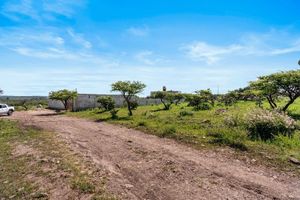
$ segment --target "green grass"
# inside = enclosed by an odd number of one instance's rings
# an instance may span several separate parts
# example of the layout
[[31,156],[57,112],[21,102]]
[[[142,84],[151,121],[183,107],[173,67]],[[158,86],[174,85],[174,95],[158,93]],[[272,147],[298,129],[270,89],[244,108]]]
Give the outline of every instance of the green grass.
[[[79,194],[89,194],[95,199],[115,199],[104,190],[105,183],[105,177],[97,175],[97,170],[87,174],[86,170],[92,168],[86,163],[82,162],[82,158],[76,155],[66,147],[64,143],[57,140],[55,134],[38,130],[34,128],[20,126],[17,122],[6,120],[0,120],[0,199],[49,199],[49,194],[48,187],[46,183],[51,184],[50,188],[63,182]],[[32,148],[36,155],[28,154],[15,155],[15,148],[20,145]],[[44,180],[45,183],[41,184],[37,180]]]
[[[248,139],[246,129],[241,126],[229,126],[224,123],[225,118],[230,115],[240,117],[252,109],[256,107],[255,102],[240,102],[228,108],[217,106],[211,110],[201,111],[194,111],[192,107],[187,107],[185,103],[177,106],[173,105],[170,111],[162,110],[162,105],[140,106],[133,112],[133,116],[128,117],[126,108],[121,108],[118,113],[119,119],[111,119],[109,112],[102,112],[98,109],[89,110],[78,112],[70,112],[66,114],[71,116],[91,119],[97,121],[105,121],[110,123],[124,125],[124,126],[141,130],[147,133],[154,134],[160,137],[165,137],[172,138],[180,142],[190,144],[197,148],[212,148],[226,146],[236,150],[238,154],[242,155],[246,153],[251,156],[261,160],[265,164],[273,166],[279,166],[295,169],[297,168],[288,162],[290,155],[300,160],[300,133],[298,129],[292,138],[284,137],[279,137],[272,141],[266,142]],[[299,120],[300,118],[300,101],[298,101],[289,109],[292,116]],[[229,109],[224,113],[218,113],[217,109]]]

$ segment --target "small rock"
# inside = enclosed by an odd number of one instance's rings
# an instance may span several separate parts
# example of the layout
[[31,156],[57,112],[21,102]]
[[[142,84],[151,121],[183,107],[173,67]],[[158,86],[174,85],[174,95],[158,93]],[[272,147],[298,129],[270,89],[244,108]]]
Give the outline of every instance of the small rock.
[[3,184],[8,184],[10,182],[6,180],[6,181],[3,182]]
[[41,159],[40,158],[39,162],[44,163],[50,162],[49,161],[49,160],[45,158]]
[[124,184],[125,188],[130,189],[134,187],[133,185],[129,184],[125,184],[125,186]]
[[13,199],[17,196],[15,195],[11,195],[13,196],[9,196],[9,199]]
[[298,165],[300,165],[300,161],[297,159],[293,157],[290,157],[289,160],[291,163]]

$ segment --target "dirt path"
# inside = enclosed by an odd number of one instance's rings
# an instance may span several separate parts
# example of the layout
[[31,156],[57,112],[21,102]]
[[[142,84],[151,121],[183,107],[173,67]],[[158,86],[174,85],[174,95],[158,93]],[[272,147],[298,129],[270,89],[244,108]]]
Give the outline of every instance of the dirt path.
[[56,115],[51,111],[32,111],[28,112],[16,112],[13,117],[26,125],[33,125],[48,130],[57,132],[74,150],[79,152],[107,171],[109,180],[108,179],[107,188],[122,199],[152,199],[171,200],[180,199],[184,200],[193,199],[300,199],[300,180],[294,177],[269,169],[249,163],[242,162],[232,158],[228,152],[203,150],[199,151],[186,146],[179,144],[172,140],[159,138],[155,136],[145,134],[139,131],[133,130],[104,123],[98,123],[82,119],[72,118],[61,115]]

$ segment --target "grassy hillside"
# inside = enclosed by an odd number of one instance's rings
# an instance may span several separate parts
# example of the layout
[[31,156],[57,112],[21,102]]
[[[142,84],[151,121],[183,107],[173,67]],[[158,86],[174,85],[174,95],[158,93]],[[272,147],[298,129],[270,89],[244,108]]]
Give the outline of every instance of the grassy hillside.
[[[209,148],[219,146],[227,146],[237,150],[236,152],[248,153],[259,158],[262,162],[266,161],[267,164],[276,165],[290,165],[288,161],[290,155],[300,160],[300,132],[298,129],[292,138],[281,136],[272,141],[251,140],[247,135],[246,129],[242,126],[227,126],[224,122],[228,116],[234,116],[237,118],[243,117],[247,112],[256,107],[255,103],[251,102],[239,102],[233,106],[226,108],[217,106],[211,110],[203,111],[193,111],[193,107],[189,107],[185,104],[175,105],[168,111],[162,110],[162,105],[144,106],[140,106],[134,112],[132,117],[128,117],[126,108],[121,108],[118,114],[119,118],[112,120],[108,112],[102,112],[98,109],[84,111],[66,114],[70,116],[82,117],[100,121],[106,121],[111,123],[123,125],[141,130],[145,132],[157,135],[161,137],[166,137],[175,139],[178,141],[190,144],[198,148]],[[300,112],[300,100],[289,109],[292,115],[299,120]],[[297,121],[298,125],[300,121]]]

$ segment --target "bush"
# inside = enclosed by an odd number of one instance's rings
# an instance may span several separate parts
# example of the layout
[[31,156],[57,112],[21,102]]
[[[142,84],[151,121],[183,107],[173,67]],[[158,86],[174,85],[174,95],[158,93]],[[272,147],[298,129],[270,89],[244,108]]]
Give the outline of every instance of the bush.
[[294,120],[285,114],[274,111],[270,111],[262,109],[256,109],[250,112],[251,113],[246,114],[244,122],[247,130],[248,130],[248,135],[253,139],[258,139],[267,140],[274,139],[274,137],[280,135],[291,136],[296,128],[296,124],[295,120]]
[[137,101],[131,101],[130,104],[130,106],[132,110],[136,110],[138,106],[139,106]]
[[117,114],[119,110],[113,109],[111,111],[110,109],[111,118],[114,119],[118,119],[118,118]]
[[210,106],[208,103],[201,103],[196,106],[194,106],[194,110],[196,111],[203,110],[210,110],[211,107]]
[[105,110],[105,111],[109,111],[115,108],[115,102],[113,98],[109,96],[104,96],[106,97],[99,97],[97,100],[98,103],[100,103],[101,108]]
[[234,114],[232,115],[227,115],[224,119],[224,124],[230,127],[236,127],[241,124],[242,124],[242,120],[240,116],[238,114]]
[[179,115],[180,117],[189,116],[193,116],[194,114],[194,113],[189,111],[183,110],[185,111],[180,111]]
[[211,107],[212,102],[211,104],[210,104],[208,99],[198,94],[194,95],[192,94],[190,95],[186,95],[185,101],[188,102],[188,106],[192,106],[193,107],[195,111],[204,110],[209,110]]

